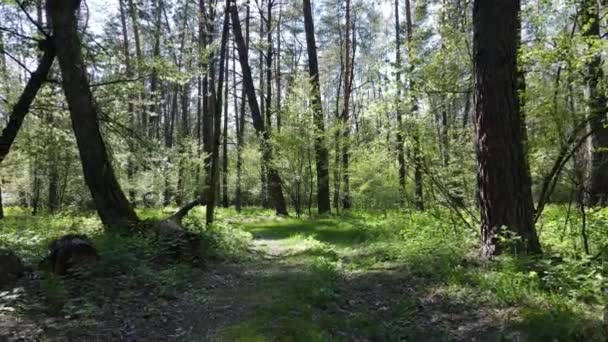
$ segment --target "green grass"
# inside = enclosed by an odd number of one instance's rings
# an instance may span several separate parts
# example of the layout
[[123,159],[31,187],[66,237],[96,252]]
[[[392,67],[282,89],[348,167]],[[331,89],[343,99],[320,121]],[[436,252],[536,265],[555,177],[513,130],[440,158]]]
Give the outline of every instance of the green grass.
[[[204,212],[198,208],[185,221],[187,228],[200,234],[206,242],[206,257],[221,263],[239,263],[251,271],[246,283],[226,294],[246,306],[239,321],[225,323],[219,336],[224,341],[311,341],[350,340],[361,337],[381,341],[399,340],[506,339],[514,333],[535,341],[603,341],[605,336],[602,327],[602,311],[605,304],[602,288],[606,286],[602,258],[591,259],[584,256],[575,215],[566,223],[564,207],[550,207],[539,226],[546,257],[538,258],[505,255],[492,262],[477,260],[477,233],[464,228],[447,211],[370,213],[353,212],[345,216],[311,219],[275,218],[270,211],[253,210],[237,213],[231,209],[219,211],[217,223],[209,228],[202,226]],[[123,308],[136,307],[147,298],[177,299],[187,289],[198,290],[203,297],[207,292],[196,288],[197,277],[206,277],[205,269],[198,265],[168,261],[159,263],[155,258],[155,245],[145,234],[128,237],[113,235],[103,230],[96,216],[67,214],[33,217],[12,208],[0,225],[0,246],[14,250],[32,266],[43,256],[48,242],[66,233],[85,233],[93,239],[103,258],[100,268],[81,280],[43,276],[31,290],[29,299],[19,304],[23,312],[58,312],[90,319],[109,314],[109,306]],[[592,211],[588,217],[592,251],[598,252],[608,240],[606,225],[607,211]],[[249,251],[252,238],[263,241],[270,260]],[[156,210],[144,210],[139,215],[148,219],[165,217],[166,213]],[[467,333],[482,318],[488,329]]]

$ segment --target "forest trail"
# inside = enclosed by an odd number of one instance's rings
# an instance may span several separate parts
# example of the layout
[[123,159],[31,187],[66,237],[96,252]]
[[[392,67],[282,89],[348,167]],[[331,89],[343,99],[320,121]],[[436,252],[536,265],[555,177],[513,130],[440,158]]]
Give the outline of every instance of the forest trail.
[[[86,293],[71,298],[61,311],[69,314],[53,314],[35,309],[35,305],[51,294],[60,295],[63,288],[52,282],[40,287],[40,280],[25,278],[19,289],[19,300],[3,303],[4,307],[28,307],[32,314],[20,309],[0,312],[0,341],[268,341],[467,341],[510,340],[515,336],[497,324],[502,313],[471,299],[472,293],[462,289],[452,291],[439,272],[449,260],[402,249],[396,252],[393,247],[402,248],[404,242],[384,241],[363,218],[306,220],[288,219],[252,220],[233,224],[253,236],[246,256],[233,260],[210,262],[202,268],[176,264],[166,269],[154,270],[143,267],[134,272],[92,279],[88,286],[66,278],[64,285],[68,292],[84,289]],[[48,293],[40,299],[41,288]],[[147,284],[153,280],[156,285]]]
[[[365,254],[364,241],[355,233],[326,226],[288,221],[247,227],[255,235],[250,247],[253,257],[245,262],[213,265],[198,283],[199,289],[181,296],[175,306],[188,318],[174,329],[184,341],[200,340],[221,341],[379,341],[425,340],[459,341],[507,339],[517,337],[512,334],[500,333],[488,310],[465,303],[465,298],[453,298],[439,290],[433,290],[435,280],[422,278],[413,274],[397,263],[381,262],[369,267],[359,265],[361,254]],[[205,291],[202,305],[191,305],[201,293],[201,287]]]

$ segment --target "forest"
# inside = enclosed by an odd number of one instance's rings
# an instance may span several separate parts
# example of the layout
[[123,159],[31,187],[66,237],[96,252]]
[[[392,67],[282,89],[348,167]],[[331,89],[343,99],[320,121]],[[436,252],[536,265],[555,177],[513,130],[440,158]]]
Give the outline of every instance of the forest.
[[0,0],[0,341],[608,341],[608,177],[608,1],[597,0]]

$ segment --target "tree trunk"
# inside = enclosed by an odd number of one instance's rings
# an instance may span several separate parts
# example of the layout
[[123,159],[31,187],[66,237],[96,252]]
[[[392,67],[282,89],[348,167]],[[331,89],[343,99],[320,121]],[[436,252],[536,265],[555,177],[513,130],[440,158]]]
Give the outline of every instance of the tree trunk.
[[312,106],[314,111],[315,137],[316,168],[317,178],[317,205],[319,214],[326,214],[331,212],[330,201],[329,170],[328,150],[326,146],[324,118],[321,100],[318,63],[314,25],[310,0],[304,0],[304,16],[307,46],[308,55],[309,75],[312,80],[313,94]]
[[273,166],[273,154],[269,134],[265,126],[257,100],[254,85],[248,60],[248,52],[241,30],[237,7],[235,3],[230,3],[230,11],[233,30],[238,49],[239,59],[243,75],[243,85],[245,88],[252,116],[254,127],[258,135],[262,140],[262,150],[263,160],[268,169],[269,181],[269,191],[273,201],[277,215],[288,216],[286,204],[283,194],[282,185],[282,181],[277,169]]
[[[413,128],[413,141],[414,177],[415,188],[414,195],[414,204],[418,210],[424,210],[424,194],[423,187],[422,164],[422,157],[420,137],[420,131],[417,126]],[[414,67],[413,58],[414,60],[413,45],[413,25],[410,0],[405,0],[406,18],[406,33],[408,49],[409,77],[409,91],[410,101],[412,105],[411,110],[414,117],[418,119],[418,110],[417,99],[414,92],[415,83],[413,77]]]
[[281,69],[281,63],[280,59],[281,53],[281,35],[282,13],[282,6],[281,2],[278,3],[279,9],[279,13],[276,28],[277,38],[277,46],[275,56],[275,61],[276,69],[275,73],[276,87],[276,113],[277,131],[280,132],[282,124],[281,111],[281,76],[282,78]]
[[216,201],[216,189],[219,185],[220,141],[221,133],[222,109],[224,80],[225,72],[224,72],[227,50],[227,42],[229,30],[229,22],[228,9],[230,0],[226,0],[226,7],[222,32],[220,48],[219,74],[215,104],[214,129],[211,166],[211,176],[206,198],[206,224],[213,224]]
[[[126,77],[130,79],[133,77],[133,72],[131,62],[127,23],[127,15],[124,7],[123,0],[118,0],[119,2],[120,13],[123,42],[123,51],[125,58]],[[129,200],[133,203],[136,198],[136,193],[133,187],[133,180],[135,172],[134,157],[133,155],[134,151],[131,151],[127,159],[127,177],[129,181]],[[135,130],[135,112],[133,102],[129,98],[127,112],[129,125],[129,129]]]
[[4,217],[4,209],[3,205],[2,192],[3,181],[4,180],[0,179],[0,219],[3,219]]
[[[131,18],[132,23],[133,35],[135,44],[136,62],[137,72],[140,79],[142,75],[142,67],[143,57],[141,43],[139,26],[137,9],[135,4],[133,0],[128,0],[128,11]],[[147,132],[147,115],[144,109],[143,111],[142,109],[140,117],[142,132]],[[141,102],[142,98],[143,98],[142,93],[138,93],[138,102]],[[145,86],[145,83],[142,77],[142,86]]]
[[[601,86],[601,82],[604,78],[601,53],[597,51],[587,60],[584,76],[588,118],[590,129],[593,133],[589,140],[589,156],[587,194],[586,202],[590,206],[608,206],[608,173],[606,169],[608,165],[608,134],[607,117],[608,109],[606,96]],[[601,40],[600,31],[599,3],[595,0],[581,0],[581,25],[584,29],[583,36],[590,40]]]
[[345,55],[345,65],[344,78],[345,82],[344,87],[344,104],[342,118],[343,129],[342,138],[342,184],[344,191],[343,190],[342,205],[343,209],[347,210],[351,209],[352,205],[350,190],[350,177],[349,173],[350,153],[349,149],[350,141],[350,120],[349,116],[350,106],[351,80],[351,76],[350,45],[351,18],[350,16],[351,9],[351,0],[346,0],[346,14],[345,19],[346,23],[345,34],[345,43],[344,47]]
[[47,203],[49,211],[53,213],[60,209],[59,186],[58,154],[56,144],[53,143],[54,133],[54,123],[53,112],[48,113],[47,124],[49,128],[49,146],[47,164],[48,162],[48,199]]
[[29,111],[30,107],[43,83],[46,79],[55,57],[55,50],[50,42],[42,44],[44,52],[40,59],[37,69],[33,72],[16,104],[14,106],[10,114],[8,125],[3,130],[0,136],[0,163],[6,158],[15,139],[23,123],[25,117]]
[[513,251],[528,253],[539,253],[541,249],[533,222],[533,205],[530,184],[530,176],[527,172],[522,133],[522,127],[517,90],[517,54],[520,4],[519,0],[512,0],[494,3],[482,0],[476,0],[474,4],[474,45],[476,88],[476,111],[478,175],[478,197],[481,213],[482,254],[487,257],[501,253],[506,246],[500,242],[504,227],[521,238],[520,242],[510,246]]
[[399,0],[395,0],[395,20],[396,42],[396,66],[397,98],[396,103],[397,125],[396,136],[397,144],[398,166],[399,181],[400,201],[401,206],[405,206],[406,192],[406,179],[405,150],[404,152],[405,144],[403,126],[401,92],[402,94],[401,73],[402,62],[401,57],[401,29],[399,15]]
[[[242,152],[244,141],[245,117],[247,99],[245,86],[241,84],[241,104],[238,121],[237,130],[237,154],[236,171],[237,175],[235,197],[235,205],[237,212],[240,212],[242,208],[242,167],[243,163],[242,156]],[[249,50],[250,32],[250,1],[247,0],[246,6],[245,30],[246,28],[245,46],[247,54]],[[234,59],[239,58],[235,52]]]
[[52,24],[54,45],[56,50],[62,75],[64,92],[67,101],[81,159],[85,181],[90,190],[98,212],[103,224],[110,226],[137,223],[138,219],[127,199],[122,191],[113,171],[100,130],[98,116],[98,110],[89,87],[86,72],[86,68],[81,50],[82,45],[78,32],[78,20],[76,16],[80,1],[65,2],[61,1],[47,1],[47,14]]
[[[224,102],[223,106],[224,110],[223,124],[222,143],[222,205],[225,209],[229,206],[228,185],[228,121],[229,85],[229,58],[226,56],[225,61],[224,93]],[[226,51],[225,54],[228,55],[228,49],[229,48],[225,47]],[[225,20],[229,20],[228,16]]]
[[162,12],[163,4],[162,0],[155,0],[155,25],[153,53],[153,64],[150,81],[150,101],[151,103],[149,108],[150,112],[148,135],[153,138],[159,139],[158,133],[160,121],[158,85],[159,81],[158,72],[156,65],[157,60],[160,58],[161,50],[160,44],[161,42],[161,34]]

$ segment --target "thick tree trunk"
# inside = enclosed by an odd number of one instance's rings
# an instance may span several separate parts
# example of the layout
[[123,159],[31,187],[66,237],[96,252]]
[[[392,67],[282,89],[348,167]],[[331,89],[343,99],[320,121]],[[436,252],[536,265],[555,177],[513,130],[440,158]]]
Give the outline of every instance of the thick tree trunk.
[[127,199],[122,191],[113,171],[100,130],[98,118],[98,110],[89,87],[86,72],[86,68],[81,51],[82,44],[78,32],[76,13],[81,1],[47,1],[47,14],[52,24],[53,39],[62,75],[64,92],[71,115],[72,126],[75,134],[83,168],[84,178],[90,190],[98,212],[103,223],[110,226],[137,223],[138,219]]
[[[589,140],[589,157],[587,191],[586,203],[591,206],[597,205],[608,206],[608,174],[607,170],[608,164],[608,134],[607,117],[608,109],[606,96],[601,86],[601,82],[604,78],[601,53],[597,51],[587,61],[584,77],[589,127],[593,133]],[[590,40],[601,40],[600,31],[599,3],[595,0],[582,0],[581,9],[581,25],[584,29],[583,35]]]
[[238,49],[239,59],[243,75],[243,85],[245,88],[252,116],[254,127],[258,135],[262,140],[262,150],[263,160],[268,169],[269,187],[269,191],[273,201],[277,215],[288,215],[286,204],[283,194],[282,185],[282,181],[277,169],[273,166],[273,154],[269,134],[264,123],[256,96],[254,85],[248,60],[248,52],[241,30],[237,7],[235,3],[230,2],[230,12],[233,30]]
[[487,257],[501,253],[506,246],[500,243],[503,227],[516,234],[522,240],[511,247],[518,252],[529,253],[539,253],[541,249],[533,222],[533,205],[530,184],[530,176],[527,171],[522,132],[522,127],[517,90],[517,63],[519,0],[512,0],[494,3],[483,0],[476,0],[474,4],[474,45],[476,88],[476,111],[478,176],[478,196],[482,220],[481,232],[482,238],[482,254]]
[[37,69],[33,72],[16,104],[14,106],[10,114],[9,121],[7,125],[0,136],[0,163],[6,158],[15,139],[23,123],[25,117],[29,111],[30,107],[43,83],[46,79],[55,57],[55,50],[50,42],[43,43],[44,52],[39,62]]
[[329,168],[328,151],[326,146],[324,118],[321,100],[318,63],[314,25],[310,0],[303,0],[304,12],[304,16],[306,36],[308,56],[309,74],[311,78],[313,90],[313,97],[312,104],[314,112],[314,121],[316,130],[315,135],[316,170],[317,176],[317,205],[319,214],[325,214],[331,212],[330,201]]
[[407,177],[405,161],[405,142],[403,129],[402,106],[401,96],[402,92],[401,73],[402,62],[401,55],[401,28],[399,16],[399,0],[395,0],[395,4],[394,8],[395,14],[396,50],[396,64],[397,98],[396,102],[397,126],[396,134],[397,146],[398,168],[399,180],[400,204],[404,207],[406,196],[406,175]]

